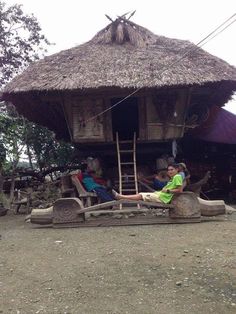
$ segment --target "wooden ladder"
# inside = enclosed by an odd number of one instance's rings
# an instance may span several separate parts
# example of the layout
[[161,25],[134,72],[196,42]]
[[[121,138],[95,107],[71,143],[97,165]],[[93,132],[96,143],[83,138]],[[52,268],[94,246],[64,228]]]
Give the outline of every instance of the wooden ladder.
[[137,194],[138,192],[137,168],[136,165],[136,133],[134,133],[133,140],[121,141],[119,141],[119,136],[117,131],[116,135],[117,155],[118,164],[119,182],[119,193],[122,194]]

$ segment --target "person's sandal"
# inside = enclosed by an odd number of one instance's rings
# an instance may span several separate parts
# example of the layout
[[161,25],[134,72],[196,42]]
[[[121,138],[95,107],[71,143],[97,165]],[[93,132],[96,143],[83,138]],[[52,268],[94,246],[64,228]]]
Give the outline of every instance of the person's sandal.
[[119,199],[119,193],[118,193],[113,189],[112,188],[112,193],[113,197],[117,200]]

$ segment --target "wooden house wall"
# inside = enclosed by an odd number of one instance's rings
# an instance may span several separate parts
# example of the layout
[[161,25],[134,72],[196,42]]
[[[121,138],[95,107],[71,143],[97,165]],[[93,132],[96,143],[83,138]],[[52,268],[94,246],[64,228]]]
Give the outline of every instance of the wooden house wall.
[[108,129],[107,131],[108,126],[107,122],[110,118],[108,113],[103,115],[99,115],[106,107],[106,100],[100,97],[91,98],[87,97],[69,96],[66,97],[64,107],[68,122],[68,126],[71,131],[72,141],[81,143],[86,142],[105,142],[110,140]]
[[[139,141],[159,141],[183,137],[184,131],[184,124],[186,112],[188,104],[188,91],[186,90],[179,90],[166,93],[167,100],[165,100],[165,93],[157,94],[154,95],[150,93],[144,94],[138,96],[139,124]],[[69,129],[70,129],[73,142],[81,143],[90,142],[113,142],[112,117],[111,110],[108,110],[105,114],[99,115],[102,112],[111,106],[111,97],[93,96],[95,97],[81,97],[69,95],[65,98],[64,105],[64,109]]]
[[177,91],[179,92],[172,91],[172,94],[166,94],[166,98],[163,98],[163,95],[159,94],[154,95],[150,95],[146,97],[146,113],[147,119],[146,123],[147,131],[147,140],[166,140],[171,139],[180,138],[184,135],[185,119],[186,113],[188,105],[188,92],[184,90]]

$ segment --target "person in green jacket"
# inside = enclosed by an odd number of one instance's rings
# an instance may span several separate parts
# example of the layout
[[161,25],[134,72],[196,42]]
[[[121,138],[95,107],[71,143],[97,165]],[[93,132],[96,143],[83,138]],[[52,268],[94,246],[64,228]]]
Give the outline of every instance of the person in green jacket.
[[114,191],[114,196],[116,200],[122,199],[139,201],[140,200],[152,202],[155,202],[170,203],[172,199],[174,194],[182,193],[183,189],[183,181],[182,176],[178,173],[179,169],[178,164],[170,164],[167,169],[170,179],[169,181],[161,191],[149,192],[141,192],[137,194],[129,195],[123,195],[118,193]]

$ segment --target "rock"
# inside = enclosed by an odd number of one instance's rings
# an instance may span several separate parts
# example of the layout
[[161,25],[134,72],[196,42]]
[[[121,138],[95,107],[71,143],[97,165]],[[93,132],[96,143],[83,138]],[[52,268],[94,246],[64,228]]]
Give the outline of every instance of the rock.
[[1,204],[0,209],[0,216],[5,216],[7,213],[8,209],[3,207]]
[[236,209],[228,205],[225,205],[226,213],[227,214],[233,214],[235,211],[236,213]]
[[177,286],[181,286],[182,284],[182,282],[181,281],[177,281],[176,284]]

